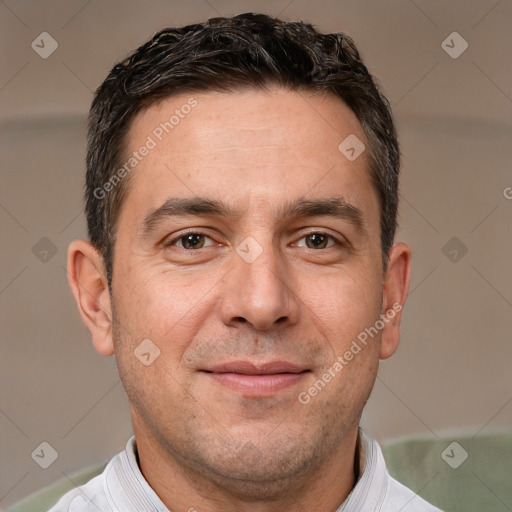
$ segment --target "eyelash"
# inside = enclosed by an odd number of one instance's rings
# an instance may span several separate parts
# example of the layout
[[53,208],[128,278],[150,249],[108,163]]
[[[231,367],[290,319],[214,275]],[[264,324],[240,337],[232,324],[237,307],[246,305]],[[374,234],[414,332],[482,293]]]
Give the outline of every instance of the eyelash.
[[[303,235],[298,239],[301,240],[312,235],[321,235],[326,236],[333,241],[334,241],[334,245],[322,249],[330,249],[335,246],[344,247],[347,245],[332,235],[328,233],[320,231],[311,231]],[[165,247],[173,246],[179,241],[183,239],[192,234],[201,235],[209,238],[213,240],[211,236],[203,232],[195,230],[191,230],[183,233],[167,242],[163,243]],[[190,252],[197,251],[204,248],[194,249],[187,249],[183,247],[179,247],[179,248]],[[317,251],[321,249],[318,249],[306,247],[308,249]]]

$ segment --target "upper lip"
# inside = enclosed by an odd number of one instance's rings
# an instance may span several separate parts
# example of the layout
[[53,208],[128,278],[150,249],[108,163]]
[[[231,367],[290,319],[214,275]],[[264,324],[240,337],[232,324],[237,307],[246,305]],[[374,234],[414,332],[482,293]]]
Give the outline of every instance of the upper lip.
[[210,366],[204,369],[204,371],[215,373],[232,373],[250,375],[266,375],[288,373],[300,373],[306,371],[310,371],[306,368],[289,362],[281,361],[277,361],[259,364],[246,361],[234,361]]

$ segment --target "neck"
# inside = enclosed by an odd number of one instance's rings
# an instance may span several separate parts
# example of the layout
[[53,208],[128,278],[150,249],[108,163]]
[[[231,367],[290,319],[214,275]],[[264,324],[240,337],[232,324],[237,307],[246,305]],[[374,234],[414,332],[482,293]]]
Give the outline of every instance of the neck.
[[269,486],[267,482],[234,482],[219,475],[208,475],[205,471],[190,467],[187,462],[180,460],[145,430],[138,428],[134,425],[140,468],[143,475],[167,508],[176,512],[200,510],[204,512],[302,512],[306,510],[314,510],[318,512],[334,512],[339,508],[354,486],[359,474],[358,453],[358,425],[349,428],[336,448],[326,459],[318,462],[315,471],[291,478],[286,482],[272,482],[271,487],[276,490],[269,494]]

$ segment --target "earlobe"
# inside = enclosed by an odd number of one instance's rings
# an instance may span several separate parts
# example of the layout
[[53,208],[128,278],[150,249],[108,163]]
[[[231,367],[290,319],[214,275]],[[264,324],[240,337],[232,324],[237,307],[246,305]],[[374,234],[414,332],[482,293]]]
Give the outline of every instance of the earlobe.
[[390,250],[388,266],[386,272],[383,293],[383,308],[384,326],[381,339],[380,356],[381,359],[386,359],[395,353],[398,347],[400,336],[400,327],[402,312],[407,296],[409,289],[410,278],[411,260],[412,255],[410,247],[404,243],[396,243]]
[[68,281],[78,306],[83,322],[91,335],[93,344],[97,351],[104,355],[109,356],[114,354],[114,346],[112,336],[112,310],[106,275],[101,254],[91,243],[85,240],[74,240],[68,248],[67,267]]

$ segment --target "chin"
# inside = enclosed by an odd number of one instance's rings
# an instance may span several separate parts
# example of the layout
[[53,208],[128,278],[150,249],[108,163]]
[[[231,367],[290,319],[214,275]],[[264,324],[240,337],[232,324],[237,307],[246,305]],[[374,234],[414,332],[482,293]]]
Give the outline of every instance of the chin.
[[[238,499],[246,501],[271,501],[282,497],[286,494],[294,494],[294,489],[300,489],[309,476],[324,462],[326,454],[326,445],[313,442],[314,436],[308,436],[310,442],[305,442],[304,434],[298,437],[286,436],[266,436],[258,447],[249,440],[237,450],[215,442],[210,442],[208,451],[198,449],[199,445],[195,444],[195,449],[188,450],[187,465],[196,473],[200,473],[214,488],[219,489]],[[203,441],[200,446],[209,446]],[[274,442],[267,442],[270,438]]]

